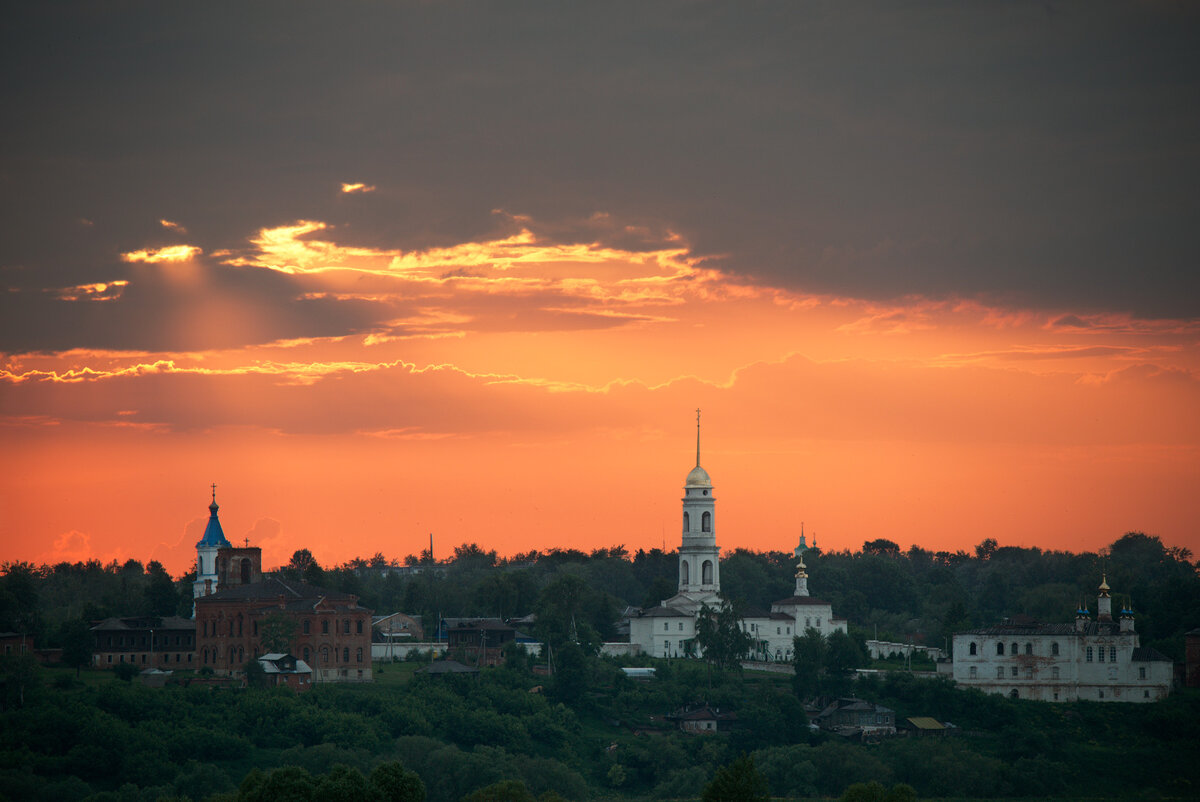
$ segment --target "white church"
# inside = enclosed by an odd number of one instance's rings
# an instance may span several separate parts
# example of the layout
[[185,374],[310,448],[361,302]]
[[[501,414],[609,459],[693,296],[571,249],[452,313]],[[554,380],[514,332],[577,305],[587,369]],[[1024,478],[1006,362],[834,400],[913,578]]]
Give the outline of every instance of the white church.
[[[710,476],[700,463],[700,429],[697,415],[696,465],[686,476],[682,504],[682,540],[679,552],[678,592],[655,607],[635,611],[630,617],[630,641],[641,653],[656,657],[696,656],[699,650],[695,643],[698,616],[703,605],[716,610],[723,604],[720,594],[720,550],[716,542],[715,498]],[[847,632],[847,620],[835,617],[830,604],[809,595],[803,554],[807,547],[802,533],[795,553],[798,558],[794,595],[772,603],[770,612],[752,612],[741,619],[741,626],[754,640],[750,658],[768,661],[790,661],[793,653],[793,638],[811,628],[826,635],[834,631]]]

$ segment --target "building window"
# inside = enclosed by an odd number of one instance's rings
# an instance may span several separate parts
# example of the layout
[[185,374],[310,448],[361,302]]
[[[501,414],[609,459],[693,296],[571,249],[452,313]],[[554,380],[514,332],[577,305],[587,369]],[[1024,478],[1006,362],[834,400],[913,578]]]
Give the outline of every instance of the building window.
[[257,620],[252,622],[252,634],[257,637],[258,634],[258,624]]
[[363,620],[359,618],[356,622],[356,634],[362,635],[363,631]]
[[996,654],[1000,656],[1004,656],[1004,645],[1002,642],[998,642],[996,648]]
[[1093,647],[1089,646],[1086,650],[1086,662],[1090,663],[1093,662]]
[[702,565],[702,583],[705,585],[709,585],[713,584],[713,571],[714,573],[713,562],[710,560],[705,560]]
[[1139,679],[1146,679],[1146,667],[1139,667]]
[[679,622],[678,625],[678,630],[682,632],[684,627],[683,622]]
[[669,656],[670,648],[670,644],[669,640],[664,640],[664,656]]
[[977,656],[977,645],[974,641],[969,644],[969,656]]
[[1033,679],[1033,670],[1031,666],[1027,666],[1025,669],[1025,679]]
[[684,510],[683,515],[683,528],[685,532],[690,531],[690,517],[688,512]]
[[777,635],[778,635],[782,634],[782,630],[781,627],[777,626]]
[[350,623],[349,619],[344,619],[343,624],[343,633],[349,636],[350,632]]
[[1018,690],[1015,688],[1010,691],[1009,697],[1013,699],[1018,699],[1019,695]]
[[1016,656],[1019,652],[1018,644],[1014,642],[1011,645],[1010,655]]
[[1114,645],[1109,648],[1109,656],[1110,662],[1116,663],[1116,649]]
[[706,511],[702,513],[701,524],[701,532],[712,532],[711,512]]
[[1052,668],[1052,679],[1060,679],[1060,669],[1057,665]]
[[1025,645],[1025,655],[1033,655],[1033,648],[1032,643],[1028,642]]
[[664,622],[664,631],[669,631],[669,622]]
[[997,667],[996,672],[997,679],[1004,679],[1004,671],[1003,667]]
[[969,666],[969,678],[973,679],[977,678],[977,666]]
[[1056,642],[1052,642],[1051,647],[1051,653],[1053,656],[1057,656],[1060,654],[1059,649],[1059,644]]
[[363,650],[360,646],[356,652],[356,663],[363,663]]
[[302,623],[302,632],[306,635],[310,634],[311,628],[311,623],[309,619],[304,619]]
[[321,628],[322,634],[329,634],[329,622],[326,618],[326,620],[322,620],[321,624]]
[[1098,650],[1098,662],[1105,662],[1105,650],[1102,645]]
[[1103,699],[1105,698],[1103,690],[1099,690],[1101,691],[1098,691],[1098,697],[1099,699]]
[[1016,678],[1018,675],[1018,667],[1016,666],[1012,666],[1011,669],[1011,677]]
[[689,584],[689,565],[687,561],[681,561],[681,584],[685,585]]
[[324,646],[321,648],[320,657],[321,662],[324,666],[329,664],[330,650],[328,646]]
[[1150,693],[1147,689],[1145,692],[1144,690],[1144,698],[1149,699],[1150,697]]

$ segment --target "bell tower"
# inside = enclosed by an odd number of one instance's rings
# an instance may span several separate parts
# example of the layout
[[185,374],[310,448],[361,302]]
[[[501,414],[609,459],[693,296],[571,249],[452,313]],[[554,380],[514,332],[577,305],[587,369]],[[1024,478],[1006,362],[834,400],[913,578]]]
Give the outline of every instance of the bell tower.
[[682,541],[679,554],[679,593],[693,595],[715,595],[719,593],[719,551],[715,538],[715,502],[711,480],[707,472],[700,466],[700,410],[697,408],[696,463],[685,479],[684,496],[682,500]]

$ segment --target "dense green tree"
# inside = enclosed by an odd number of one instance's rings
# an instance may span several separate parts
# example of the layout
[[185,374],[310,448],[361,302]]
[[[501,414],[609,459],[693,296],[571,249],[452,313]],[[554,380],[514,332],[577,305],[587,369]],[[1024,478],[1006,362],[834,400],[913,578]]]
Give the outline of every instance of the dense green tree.
[[294,638],[297,625],[294,617],[290,617],[278,612],[272,612],[265,616],[260,625],[260,637],[262,645],[267,653],[289,653]]
[[821,633],[812,628],[808,628],[803,635],[799,635],[794,638],[793,661],[793,688],[799,698],[806,699],[819,693],[828,657],[828,643]]
[[769,790],[766,778],[756,769],[752,756],[742,755],[726,766],[718,769],[712,780],[704,789],[701,802],[768,802]]
[[711,608],[706,604],[702,604],[696,623],[697,634],[696,639],[705,660],[716,668],[740,670],[740,662],[752,648],[753,638],[743,630],[740,624],[741,617],[727,600],[722,600],[718,609]]
[[383,802],[424,802],[426,795],[425,785],[417,774],[404,768],[402,764],[396,761],[378,764],[371,772],[369,779],[370,786]]
[[77,678],[82,668],[90,665],[92,660],[94,639],[88,622],[82,619],[77,619],[63,623],[62,628],[62,660],[65,665],[75,668]]

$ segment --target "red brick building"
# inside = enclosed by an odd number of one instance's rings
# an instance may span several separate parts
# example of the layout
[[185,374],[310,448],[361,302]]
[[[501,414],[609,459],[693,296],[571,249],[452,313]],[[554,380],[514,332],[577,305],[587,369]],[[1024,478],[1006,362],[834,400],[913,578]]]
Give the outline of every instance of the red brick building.
[[[219,676],[241,671],[246,661],[277,651],[281,647],[311,666],[313,681],[371,681],[371,611],[359,605],[356,597],[297,582],[268,579],[263,581],[227,586],[212,594],[196,598],[196,668],[211,667]],[[287,643],[278,643],[281,629]],[[264,645],[264,635],[272,642]]]

